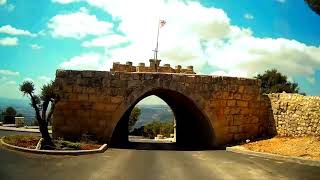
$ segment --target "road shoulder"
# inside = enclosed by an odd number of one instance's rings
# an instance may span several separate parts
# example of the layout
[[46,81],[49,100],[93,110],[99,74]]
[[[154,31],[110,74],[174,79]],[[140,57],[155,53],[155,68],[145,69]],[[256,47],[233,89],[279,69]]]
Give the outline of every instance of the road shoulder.
[[268,153],[263,152],[259,152],[251,151],[239,146],[233,146],[231,147],[227,147],[226,150],[227,151],[231,152],[244,154],[249,155],[266,158],[272,159],[285,161],[288,162],[292,162],[307,165],[312,166],[316,166],[320,167],[320,161],[318,160],[310,160],[298,157],[293,157],[280,155]]

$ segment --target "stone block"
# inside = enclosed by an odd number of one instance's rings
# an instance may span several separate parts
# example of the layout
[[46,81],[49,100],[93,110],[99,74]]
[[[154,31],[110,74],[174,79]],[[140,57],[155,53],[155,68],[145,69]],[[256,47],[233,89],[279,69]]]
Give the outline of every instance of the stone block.
[[135,87],[140,87],[141,86],[143,82],[140,80],[132,80],[128,81],[128,88]]
[[110,97],[111,101],[111,103],[118,104],[124,101],[124,97],[122,96],[117,96],[113,97]]
[[233,99],[233,93],[229,92],[223,92],[222,97],[224,99]]
[[228,100],[227,102],[227,106],[231,106],[231,107],[236,105],[236,100]]
[[229,127],[228,128],[228,132],[231,133],[238,133],[238,130],[239,126],[231,126]]
[[119,104],[106,104],[104,110],[108,112],[113,112],[117,109],[118,105]]
[[236,102],[236,106],[243,107],[248,107],[248,102],[246,101],[237,100]]
[[245,101],[251,100],[255,97],[254,96],[250,94],[243,94],[242,96],[242,100],[247,100]]
[[252,110],[248,108],[241,108],[240,114],[245,115],[247,115],[252,113]]
[[77,97],[78,100],[81,101],[88,101],[89,99],[89,95],[87,94],[78,94]]
[[93,94],[89,94],[89,101],[93,102],[97,102],[101,101],[101,96],[99,95]]
[[244,116],[242,115],[234,115],[233,120],[233,125],[239,125],[243,124],[244,118]]
[[235,93],[233,96],[233,97],[235,100],[239,100],[242,99],[242,95],[238,93]]
[[196,80],[195,76],[186,76],[186,83],[190,83],[188,84],[192,83],[195,83],[196,81]]
[[254,116],[250,118],[250,123],[256,124],[259,123],[259,117]]
[[246,87],[242,85],[238,87],[238,92],[240,93],[244,93],[245,88]]
[[71,86],[65,85],[67,86],[63,86],[63,90],[65,93],[69,93],[73,92],[73,87]]
[[242,109],[238,107],[234,107],[230,109],[230,114],[235,115],[236,115],[240,114],[241,110]]
[[93,71],[83,71],[82,73],[82,77],[87,78],[91,78],[95,76],[93,75],[95,75]]

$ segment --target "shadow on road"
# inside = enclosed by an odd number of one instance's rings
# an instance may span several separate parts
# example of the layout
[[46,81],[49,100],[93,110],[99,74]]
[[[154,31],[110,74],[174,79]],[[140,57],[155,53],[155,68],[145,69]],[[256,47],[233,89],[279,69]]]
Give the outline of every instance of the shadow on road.
[[225,150],[225,148],[224,147],[220,148],[205,147],[195,146],[179,145],[175,143],[154,143],[136,142],[129,142],[129,143],[112,147],[112,148],[125,149],[147,150],[160,150],[179,151],[196,151],[215,150]]

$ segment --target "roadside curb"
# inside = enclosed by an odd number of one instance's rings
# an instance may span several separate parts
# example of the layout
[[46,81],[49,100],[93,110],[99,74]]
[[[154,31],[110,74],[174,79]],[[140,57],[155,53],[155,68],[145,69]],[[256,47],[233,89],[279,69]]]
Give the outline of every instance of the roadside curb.
[[0,143],[4,146],[9,149],[14,150],[31,153],[37,154],[56,155],[74,155],[72,156],[91,154],[102,153],[106,151],[108,147],[107,148],[107,144],[103,144],[99,149],[89,150],[66,150],[68,151],[61,150],[40,150],[32,149],[21,147],[16,146],[8,144],[3,141],[3,138],[1,138],[0,141]]
[[240,149],[239,147],[235,146],[231,147],[226,147],[226,151],[237,153],[238,153],[255,156],[272,159],[277,160],[281,160],[283,161],[296,163],[313,166],[319,166],[320,168],[320,160],[310,160],[299,157],[293,157],[281,155],[274,154],[262,152],[257,152],[244,149]]
[[[7,131],[13,131],[20,132],[35,133],[39,133],[41,132],[37,129],[22,129],[18,128],[6,127],[1,127],[0,125],[0,130]],[[49,134],[52,134],[51,130],[50,132],[49,130]]]

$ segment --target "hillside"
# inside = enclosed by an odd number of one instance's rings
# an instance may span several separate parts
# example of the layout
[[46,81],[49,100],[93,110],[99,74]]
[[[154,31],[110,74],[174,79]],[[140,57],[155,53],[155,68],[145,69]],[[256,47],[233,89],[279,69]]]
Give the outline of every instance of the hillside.
[[1,96],[0,101],[0,112],[1,112],[7,108],[9,106],[13,107],[17,112],[18,114],[20,113],[24,116],[27,123],[28,124],[32,122],[35,116],[35,113],[33,109],[30,105],[28,100],[15,99],[3,98]]
[[[169,106],[165,105],[138,105],[138,106],[141,110],[141,115],[139,119],[135,125],[136,128],[140,127],[155,120],[160,120],[161,122],[168,121],[172,121],[174,117],[172,111]],[[23,100],[4,98],[0,98],[0,112],[1,112],[7,108],[5,107],[11,106],[16,109],[17,113],[22,113],[25,117],[25,119],[28,124],[32,122],[33,121],[35,117],[33,108],[30,105],[28,100]]]
[[172,111],[169,106],[165,105],[138,105],[138,106],[141,110],[141,114],[138,121],[136,123],[134,127],[134,128],[138,128],[146,124],[150,123],[155,120],[159,120],[162,122],[169,121],[173,121],[174,116]]

